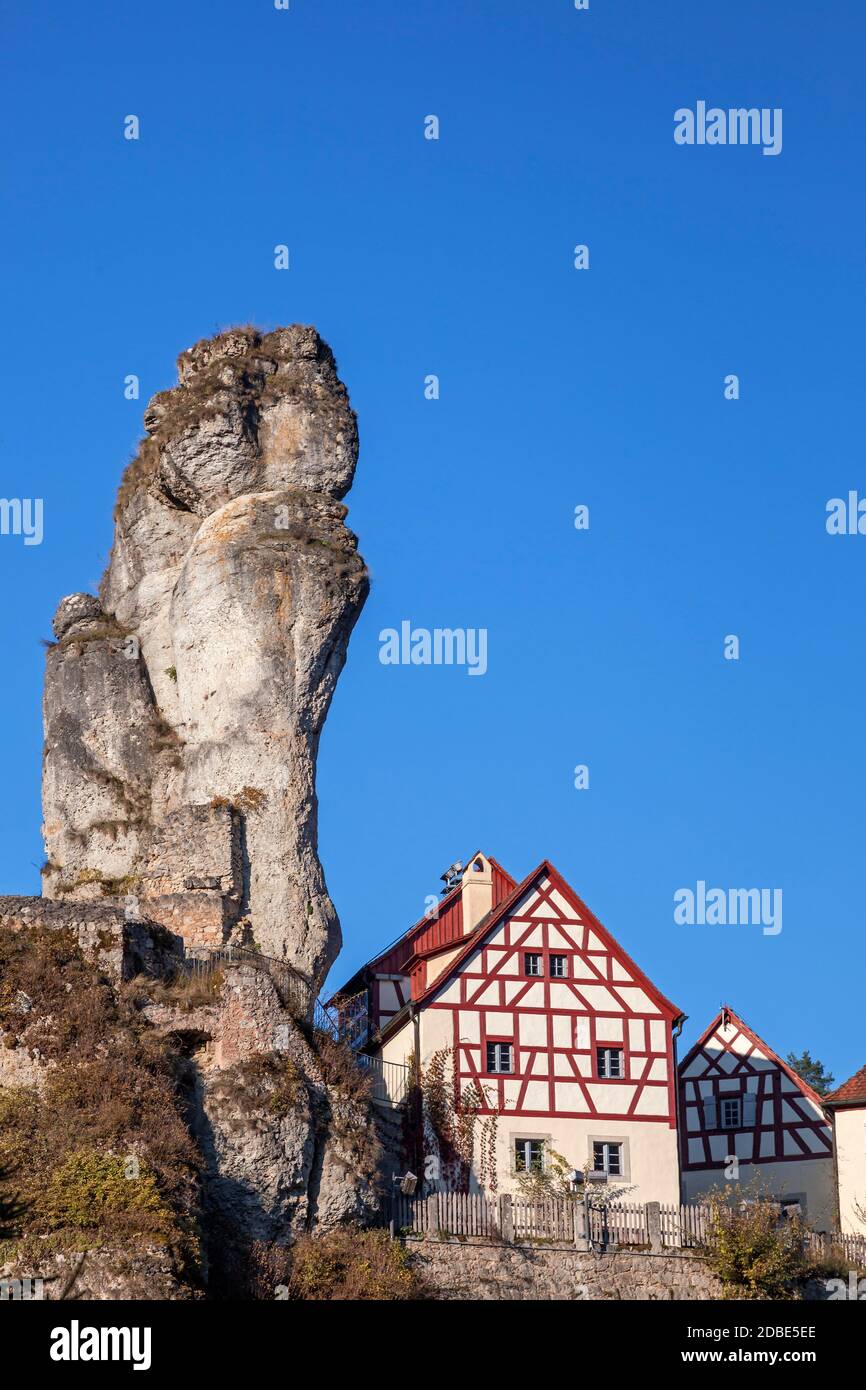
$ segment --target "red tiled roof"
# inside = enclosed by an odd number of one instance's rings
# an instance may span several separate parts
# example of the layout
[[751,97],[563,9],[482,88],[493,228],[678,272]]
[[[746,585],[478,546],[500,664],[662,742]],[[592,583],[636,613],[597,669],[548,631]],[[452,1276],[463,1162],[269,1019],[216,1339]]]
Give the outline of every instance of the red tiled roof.
[[414,998],[414,1003],[424,1003],[444,986],[454,975],[483,938],[507,915],[538,878],[546,874],[565,898],[575,904],[579,915],[601,940],[612,954],[616,955],[632,974],[635,981],[675,1020],[682,1016],[682,1011],[663,995],[635,963],[548,860],[544,861],[515,887],[512,892],[487,914],[465,941],[459,953],[446,969]]
[[[402,973],[410,962],[429,953],[427,949],[421,947],[416,954],[415,941],[423,938],[424,933],[430,930],[432,923],[445,920],[451,909],[459,909],[464,885],[461,879],[436,904],[436,916],[432,919],[428,911],[411,927],[365,963],[338,989],[329,993],[326,1003],[331,1004],[338,995],[354,993],[364,987],[366,971],[385,962],[386,968]],[[494,910],[503,898],[511,895],[517,883],[497,860],[487,854],[487,859],[493,869],[494,887]],[[469,939],[462,935],[462,923],[458,920],[458,935],[431,946],[430,952],[435,954],[440,949],[451,948]],[[478,851],[465,862],[470,865],[481,851]],[[393,955],[398,957],[387,963],[387,958]]]
[[838,1088],[823,1098],[824,1104],[836,1104],[840,1105],[855,1104],[861,1104],[866,1105],[866,1064],[853,1075]]

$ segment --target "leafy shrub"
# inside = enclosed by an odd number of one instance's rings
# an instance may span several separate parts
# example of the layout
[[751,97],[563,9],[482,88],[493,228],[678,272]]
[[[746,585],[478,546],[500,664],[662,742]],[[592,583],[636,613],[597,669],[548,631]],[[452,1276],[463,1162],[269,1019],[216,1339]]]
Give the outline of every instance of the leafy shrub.
[[427,1288],[411,1266],[406,1248],[383,1231],[372,1231],[344,1225],[324,1235],[302,1237],[292,1249],[291,1268],[287,1286],[290,1299],[310,1301],[407,1301],[430,1297]]
[[261,789],[246,785],[238,793],[231,797],[216,795],[211,798],[210,805],[214,810],[224,808],[240,812],[245,814],[260,809],[267,801],[266,793]]
[[135,1160],[92,1150],[80,1150],[70,1154],[54,1171],[37,1199],[36,1208],[47,1229],[103,1230],[114,1238],[124,1228],[138,1234],[151,1230],[155,1234],[168,1235],[172,1224],[172,1214],[160,1193],[153,1173]]
[[709,1195],[710,1212],[706,1245],[708,1263],[723,1285],[723,1297],[733,1299],[793,1300],[802,1297],[800,1286],[809,1273],[811,1261],[807,1251],[805,1227],[798,1216],[787,1218],[780,1215],[778,1204],[769,1193],[753,1185],[747,1195],[715,1189]]
[[369,1102],[372,1086],[372,1072],[360,1066],[354,1053],[345,1043],[338,1041],[322,1030],[314,1030],[312,1043],[320,1064],[323,1081],[344,1099],[360,1103]]

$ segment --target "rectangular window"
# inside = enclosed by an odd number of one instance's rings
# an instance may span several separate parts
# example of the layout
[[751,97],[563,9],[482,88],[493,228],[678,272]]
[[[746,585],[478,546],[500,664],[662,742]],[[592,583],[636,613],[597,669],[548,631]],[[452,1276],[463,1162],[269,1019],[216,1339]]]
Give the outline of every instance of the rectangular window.
[[515,1172],[542,1172],[544,1165],[544,1141],[539,1139],[517,1139],[515,1143]]
[[500,1042],[487,1042],[487,1072],[492,1073],[513,1073],[512,1058],[512,1044]]
[[620,1176],[622,1172],[622,1145],[618,1143],[600,1142],[593,1142],[593,1171],[606,1173],[610,1176]]
[[550,965],[550,974],[551,978],[564,978],[567,972],[566,967],[566,963],[567,959],[565,955],[556,954],[552,954],[549,959]]
[[721,1128],[726,1129],[735,1129],[741,1127],[742,1120],[741,1107],[741,1099],[737,1097],[721,1098]]
[[624,1074],[623,1059],[623,1050],[618,1048],[596,1048],[597,1062],[597,1071],[599,1078],[606,1079],[615,1078],[622,1078]]
[[525,953],[524,958],[525,975],[530,976],[542,976],[542,958],[540,953]]

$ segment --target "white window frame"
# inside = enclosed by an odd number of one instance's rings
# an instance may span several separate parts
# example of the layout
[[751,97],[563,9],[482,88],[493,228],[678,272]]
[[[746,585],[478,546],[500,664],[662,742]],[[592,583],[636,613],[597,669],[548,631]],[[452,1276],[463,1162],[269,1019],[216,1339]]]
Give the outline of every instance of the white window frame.
[[[488,1040],[486,1044],[486,1054],[485,1058],[487,1075],[515,1075],[515,1052],[513,1042],[505,1040]],[[509,1066],[505,1068],[501,1066],[502,1049],[508,1048],[508,1056]],[[490,1047],[495,1049],[494,1057],[495,1065],[491,1067],[489,1051]]]
[[630,1142],[627,1136],[619,1134],[606,1133],[602,1132],[591,1133],[588,1137],[588,1162],[590,1171],[596,1171],[594,1165],[594,1145],[619,1145],[621,1170],[620,1174],[611,1176],[613,1180],[627,1183],[631,1183]]
[[[726,1131],[742,1129],[744,1112],[743,1100],[740,1095],[727,1095],[721,1094],[719,1098],[719,1127]],[[732,1123],[727,1121],[726,1107],[736,1105],[736,1121]]]
[[[623,1172],[625,1165],[623,1140],[607,1140],[599,1139],[592,1141],[592,1171],[605,1173],[610,1177],[614,1177],[621,1180],[623,1176]],[[618,1170],[615,1174],[610,1171],[610,1154],[613,1149],[617,1150],[618,1164]],[[601,1147],[603,1151],[603,1164],[601,1168],[596,1167],[595,1147]]]
[[[513,1172],[518,1175],[535,1172],[544,1172],[547,1166],[547,1160],[548,1142],[544,1137],[536,1135],[514,1135],[512,1139],[512,1156]],[[518,1167],[517,1158],[517,1145],[526,1146],[538,1143],[541,1147],[541,1166],[539,1170],[526,1165],[524,1153],[524,1167]]]
[[[623,1080],[625,1075],[625,1058],[624,1047],[600,1047],[596,1046],[596,1066],[599,1079],[610,1080]],[[619,1070],[616,1074],[609,1070],[610,1059],[613,1054],[617,1054],[619,1058]],[[602,1065],[602,1058],[605,1059]]]

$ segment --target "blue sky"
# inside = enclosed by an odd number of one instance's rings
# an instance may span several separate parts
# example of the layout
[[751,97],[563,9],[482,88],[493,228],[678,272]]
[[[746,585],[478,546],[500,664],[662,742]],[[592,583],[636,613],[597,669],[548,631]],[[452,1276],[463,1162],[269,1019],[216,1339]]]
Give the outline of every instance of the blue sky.
[[[333,347],[359,417],[362,451],[349,516],[374,580],[321,743],[320,851],[345,933],[341,977],[417,918],[449,862],[484,847],[519,877],[548,856],[663,991],[687,1012],[689,1044],[725,999],[779,1050],[810,1048],[842,1079],[863,1063],[864,581],[866,537],[827,536],[826,501],[865,486],[862,438],[864,9],[852,0],[821,8],[802,0],[629,3],[516,0],[407,4],[405,0],[296,0],[282,13],[266,0],[126,6],[93,0],[85,7],[1,4],[9,75],[0,90],[7,208],[0,234],[5,285],[3,495],[45,499],[44,543],[0,536],[5,744],[1,891],[38,892],[41,638],[61,595],[96,586],[110,546],[112,499],[150,394],[173,383],[176,353],[227,324],[313,322]],[[697,104],[783,108],[783,151],[675,146],[673,111]],[[486,627],[490,670],[381,665],[378,633],[406,618],[416,626]],[[784,930],[676,925],[672,895],[702,879],[713,886],[782,888]],[[722,659],[727,633],[741,638],[740,662]],[[575,244],[590,246],[590,271],[572,268]],[[142,400],[124,400],[126,374],[140,375]],[[273,269],[275,244],[290,246],[291,270]],[[139,115],[141,140],[123,140],[123,118]],[[726,374],[740,376],[740,400],[723,399]],[[442,122],[438,143],[422,138],[428,113]],[[575,505],[590,506],[590,530],[573,528]],[[576,764],[589,765],[590,789],[573,789]],[[440,376],[440,400],[423,398],[428,373]]]

